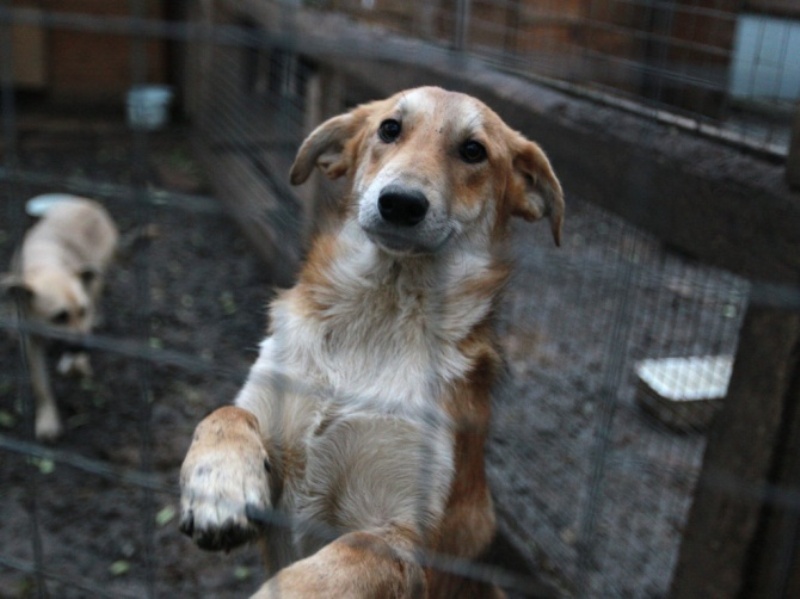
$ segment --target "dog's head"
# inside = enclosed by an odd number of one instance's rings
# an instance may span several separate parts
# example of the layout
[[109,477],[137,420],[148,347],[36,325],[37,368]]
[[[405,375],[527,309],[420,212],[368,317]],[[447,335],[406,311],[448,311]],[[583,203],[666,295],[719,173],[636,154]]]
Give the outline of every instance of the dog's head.
[[547,158],[539,146],[511,129],[486,105],[472,97],[432,87],[422,87],[399,93],[385,100],[362,105],[345,114],[330,119],[314,130],[301,146],[291,171],[291,183],[300,185],[309,177],[315,164],[331,179],[347,176],[358,223],[372,241],[390,253],[402,255],[435,253],[455,239],[478,235],[491,237],[503,234],[510,215],[532,220],[549,217],[555,242],[559,244],[564,211],[563,192]]
[[4,291],[19,300],[28,318],[75,333],[89,333],[91,326],[91,316],[92,306],[87,287],[96,276],[96,272],[89,270],[76,274],[69,273],[61,269],[42,269],[24,277],[14,274],[5,275],[0,282]]

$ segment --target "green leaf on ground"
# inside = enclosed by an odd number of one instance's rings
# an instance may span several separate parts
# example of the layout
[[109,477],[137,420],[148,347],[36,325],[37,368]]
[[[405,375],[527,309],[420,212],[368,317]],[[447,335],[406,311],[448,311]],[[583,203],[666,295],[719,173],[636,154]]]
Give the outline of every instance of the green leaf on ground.
[[29,463],[30,463],[39,469],[40,473],[44,475],[48,475],[55,471],[55,462],[51,459],[47,458],[29,457]]
[[176,512],[175,508],[171,505],[167,505],[160,510],[156,515],[156,522],[158,526],[163,527],[175,518]]
[[130,563],[125,560],[119,560],[112,563],[109,567],[109,572],[114,576],[120,576],[126,574],[130,569]]

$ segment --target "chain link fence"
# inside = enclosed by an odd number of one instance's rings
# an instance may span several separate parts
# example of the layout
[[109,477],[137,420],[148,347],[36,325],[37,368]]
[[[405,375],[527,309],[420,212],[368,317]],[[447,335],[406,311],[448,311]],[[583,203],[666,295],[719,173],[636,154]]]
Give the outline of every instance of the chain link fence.
[[[67,431],[56,446],[33,442],[33,400],[20,336],[32,334],[75,341],[19,319],[12,302],[4,303],[0,360],[0,588],[6,597],[78,597],[247,596],[265,579],[257,551],[250,547],[225,555],[203,553],[177,532],[177,474],[195,426],[208,411],[231,402],[253,360],[267,324],[266,306],[275,286],[290,282],[310,235],[329,209],[337,189],[316,183],[300,190],[288,188],[287,170],[304,135],[320,120],[379,94],[378,78],[402,83],[415,67],[443,64],[456,77],[478,67],[597,106],[647,119],[632,135],[649,143],[685,129],[771,160],[764,173],[779,170],[789,148],[789,119],[800,92],[793,54],[797,13],[791,4],[719,0],[529,1],[522,0],[409,2],[376,0],[293,3],[251,2],[0,2],[2,108],[0,261],[8,265],[32,219],[24,213],[27,199],[42,192],[65,191],[98,198],[125,233],[155,224],[158,234],[134,246],[109,273],[100,327],[83,342],[92,354],[94,373],[88,380],[53,380]],[[797,288],[764,286],[748,275],[700,262],[656,235],[573,193],[567,179],[568,213],[563,248],[553,249],[546,230],[514,229],[513,252],[517,267],[497,323],[507,359],[507,375],[494,405],[488,469],[499,518],[499,539],[487,563],[442,562],[430,555],[431,564],[504,585],[512,597],[663,597],[670,594],[715,415],[723,409],[722,398],[686,403],[669,396],[720,379],[726,388],[751,300],[798,315]],[[125,114],[124,95],[134,84],[170,83],[177,94],[170,124],[156,132],[131,128]],[[648,177],[624,173],[626,188],[647,207]],[[733,475],[729,497],[748,497],[755,487]],[[793,564],[796,537],[790,529],[780,558]],[[548,119],[572,118],[568,100],[560,100]],[[602,128],[610,122],[579,117],[581,127]],[[793,488],[775,487],[789,495],[789,515],[797,513]],[[282,514],[261,514],[271,524],[285,525]]]

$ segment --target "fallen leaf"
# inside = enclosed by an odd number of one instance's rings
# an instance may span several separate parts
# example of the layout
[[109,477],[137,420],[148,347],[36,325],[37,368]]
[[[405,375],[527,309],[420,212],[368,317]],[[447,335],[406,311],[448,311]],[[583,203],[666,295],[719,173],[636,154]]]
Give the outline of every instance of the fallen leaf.
[[125,560],[119,560],[112,563],[109,567],[109,572],[114,576],[120,576],[126,574],[130,569],[130,563]]
[[157,525],[163,527],[175,518],[176,512],[175,508],[171,505],[167,505],[159,511],[156,515],[156,521]]

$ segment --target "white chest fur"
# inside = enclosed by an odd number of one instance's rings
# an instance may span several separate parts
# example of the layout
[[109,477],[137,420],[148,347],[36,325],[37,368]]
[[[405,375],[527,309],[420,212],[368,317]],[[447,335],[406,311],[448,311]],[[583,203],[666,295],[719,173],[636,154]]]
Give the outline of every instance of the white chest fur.
[[[400,413],[431,409],[431,399],[440,396],[442,386],[465,375],[470,363],[459,349],[459,344],[479,321],[485,318],[490,308],[490,299],[471,296],[462,289],[467,280],[479,275],[488,265],[488,260],[475,257],[450,261],[419,259],[410,264],[392,260],[368,243],[356,248],[346,247],[329,276],[326,286],[298,288],[273,306],[274,335],[265,342],[267,350],[287,374],[301,376],[333,391],[337,398],[351,406]],[[311,318],[297,307],[303,305],[294,294],[311,293],[315,302],[325,307]]]

